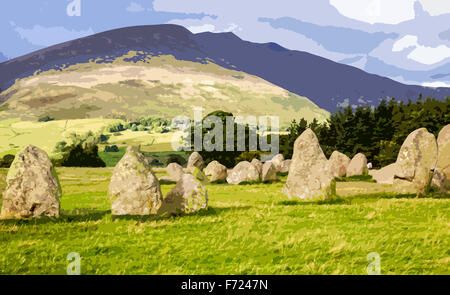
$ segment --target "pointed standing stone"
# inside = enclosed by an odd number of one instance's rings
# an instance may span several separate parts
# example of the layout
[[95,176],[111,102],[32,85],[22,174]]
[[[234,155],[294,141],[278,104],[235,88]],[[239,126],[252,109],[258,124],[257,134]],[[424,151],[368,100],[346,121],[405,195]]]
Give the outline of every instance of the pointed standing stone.
[[16,156],[11,166],[7,176],[7,187],[4,193],[1,213],[0,218],[5,219],[39,217],[43,216],[52,217],[59,217],[59,212],[60,208],[59,199],[62,194],[61,188],[54,168],[47,154],[42,150],[34,146],[30,145]]
[[309,201],[323,200],[328,198],[335,194],[335,187],[333,177],[329,169],[328,162],[319,144],[317,137],[311,129],[306,129],[296,140],[294,144],[294,150],[291,164],[285,187],[282,192],[290,198],[298,198],[302,200]]
[[109,193],[112,203],[111,207],[112,211],[112,215],[144,215],[155,214],[161,205],[162,195],[159,182],[153,173],[151,168],[147,160],[139,151],[137,147],[130,147],[114,169],[109,188]]

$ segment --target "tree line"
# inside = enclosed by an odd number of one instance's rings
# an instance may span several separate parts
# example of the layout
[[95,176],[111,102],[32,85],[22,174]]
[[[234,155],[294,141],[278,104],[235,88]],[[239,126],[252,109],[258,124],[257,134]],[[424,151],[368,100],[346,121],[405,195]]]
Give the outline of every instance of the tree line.
[[292,158],[293,145],[297,137],[307,128],[311,128],[317,135],[322,148],[328,158],[335,149],[351,157],[360,152],[364,154],[375,167],[382,167],[395,162],[401,146],[408,135],[413,131],[423,127],[436,136],[445,125],[450,124],[450,98],[440,101],[430,97],[424,99],[421,95],[415,103],[410,100],[406,103],[397,101],[395,98],[382,100],[378,106],[361,106],[354,108],[350,106],[333,113],[327,121],[320,124],[315,120],[309,123],[302,118],[298,122],[294,120],[288,129],[289,134],[280,136],[280,150],[286,158]]

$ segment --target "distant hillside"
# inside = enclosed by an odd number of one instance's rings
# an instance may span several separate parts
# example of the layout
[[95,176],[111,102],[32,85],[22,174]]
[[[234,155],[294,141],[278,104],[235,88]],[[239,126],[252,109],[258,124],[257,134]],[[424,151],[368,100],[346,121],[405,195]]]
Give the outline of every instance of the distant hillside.
[[18,80],[1,96],[4,102],[0,108],[0,119],[16,118],[35,121],[41,117],[47,116],[57,120],[92,118],[121,118],[134,119],[154,115],[169,119],[182,114],[192,118],[194,113],[194,107],[203,107],[203,115],[219,109],[243,116],[253,115],[257,116],[272,115],[279,115],[282,126],[287,126],[291,120],[303,117],[309,120],[317,119],[322,122],[329,116],[328,112],[319,108],[308,99],[289,92],[258,77],[241,72],[224,68],[212,63],[200,63],[176,60],[173,56],[150,56],[146,53],[132,51],[113,60],[100,58],[89,62],[63,67],[58,70],[50,70]]
[[[13,85],[16,79],[26,77],[36,72],[100,58],[111,60],[130,51],[137,51],[153,55],[173,55],[176,59],[204,63],[210,61],[226,68],[240,71],[257,76],[298,95],[307,97],[320,107],[332,111],[336,110],[339,104],[344,102],[352,105],[377,104],[380,99],[386,97],[396,97],[403,100],[415,99],[421,94],[425,96],[433,96],[439,99],[450,96],[450,88],[431,88],[401,84],[390,79],[370,74],[356,68],[338,63],[304,52],[288,50],[274,43],[259,44],[244,41],[231,33],[207,33],[193,34],[183,27],[175,25],[146,26],[130,27],[105,32],[50,47],[0,64],[0,88],[5,89]],[[144,58],[137,56],[129,61],[134,61]],[[0,102],[7,100],[4,94]]]

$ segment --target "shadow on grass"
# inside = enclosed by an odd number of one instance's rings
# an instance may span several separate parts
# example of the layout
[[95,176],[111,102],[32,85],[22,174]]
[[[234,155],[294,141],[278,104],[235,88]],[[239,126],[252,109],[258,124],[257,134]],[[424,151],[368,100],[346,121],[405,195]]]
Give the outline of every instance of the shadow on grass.
[[101,210],[87,209],[83,208],[79,209],[78,208],[71,211],[61,210],[60,217],[57,218],[53,217],[29,218],[27,219],[12,219],[0,220],[0,224],[10,225],[14,224],[19,225],[37,225],[51,223],[63,223],[82,222],[95,221],[103,219],[105,215],[111,214],[111,210]]
[[111,215],[111,210],[76,209],[70,211],[62,210],[59,218],[49,217],[22,219],[14,219],[0,220],[0,224],[9,225],[37,225],[51,223],[72,223],[94,221],[102,220],[105,216],[110,215],[112,220],[132,220],[142,222],[161,220],[198,217],[211,216],[217,216],[223,214],[224,212],[238,210],[246,210],[251,208],[251,206],[239,206],[237,207],[210,207],[206,210],[204,210],[191,214],[181,214],[168,216],[148,215],[143,216],[137,215],[127,215],[115,216]]
[[282,201],[277,203],[277,205],[286,206],[308,205],[332,205],[347,204],[348,200],[343,198],[337,197],[332,199],[317,201],[312,201],[292,200]]
[[343,197],[341,198],[350,199],[431,199],[448,199],[450,198],[450,194],[446,193],[431,192],[433,193],[429,193],[426,195],[408,194],[390,193],[386,193],[364,194],[360,194],[352,195],[347,197]]
[[159,181],[160,185],[174,185],[178,182],[174,181],[166,180],[162,180],[160,179]]
[[376,180],[373,179],[371,175],[353,175],[355,176],[343,177],[337,177],[335,178],[336,182],[365,182],[376,183]]
[[130,215],[112,216],[112,220],[132,220],[142,222],[152,221],[159,220],[166,220],[184,218],[202,217],[209,216],[216,216],[220,215],[225,212],[236,210],[246,210],[251,208],[251,206],[239,206],[237,207],[210,207],[206,210],[202,210],[198,212],[191,214],[180,214],[168,216],[148,215],[144,216],[134,215]]
[[450,199],[450,194],[446,193],[430,193],[424,196],[418,196],[415,194],[406,194],[384,193],[376,193],[374,194],[359,194],[350,196],[342,197],[338,196],[327,200],[315,201],[290,200],[278,202],[277,205],[286,206],[311,205],[350,205],[354,203],[358,203],[368,201],[375,201],[379,199],[443,199]]

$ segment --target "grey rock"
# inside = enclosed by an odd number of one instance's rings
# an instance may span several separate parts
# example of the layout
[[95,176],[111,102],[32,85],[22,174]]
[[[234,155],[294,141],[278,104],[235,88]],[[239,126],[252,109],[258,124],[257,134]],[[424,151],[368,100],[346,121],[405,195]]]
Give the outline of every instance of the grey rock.
[[28,218],[38,218],[43,216],[52,217],[59,217],[60,204],[59,199],[63,193],[54,168],[47,154],[42,150],[34,146],[30,145],[23,151],[17,154],[11,166],[7,176],[7,187],[3,195],[3,203],[0,218],[3,219]]
[[147,160],[139,151],[137,147],[128,147],[127,151],[123,158],[119,161],[114,169],[109,187],[109,194],[111,202],[112,215],[145,215],[156,214],[161,205],[162,199],[162,195],[160,185],[158,180],[153,173],[151,168]]
[[292,161],[289,171],[288,177],[283,192],[290,198],[298,198],[305,201],[314,201],[327,199],[335,195],[335,184],[326,158],[319,144],[317,137],[311,129],[307,129],[297,138],[294,144],[294,149]]

